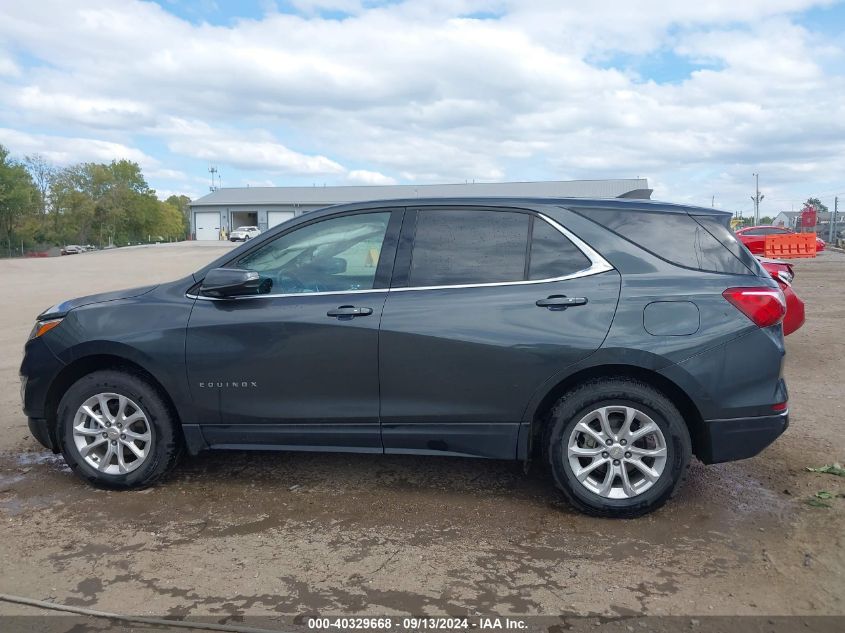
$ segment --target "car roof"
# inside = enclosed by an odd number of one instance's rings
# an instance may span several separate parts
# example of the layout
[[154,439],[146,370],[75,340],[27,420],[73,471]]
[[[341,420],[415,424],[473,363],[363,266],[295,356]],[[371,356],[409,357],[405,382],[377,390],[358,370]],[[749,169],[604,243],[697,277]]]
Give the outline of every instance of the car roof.
[[469,206],[490,207],[549,206],[584,209],[592,208],[613,209],[632,211],[678,214],[710,215],[721,218],[734,216],[731,212],[712,208],[649,200],[610,198],[548,198],[526,197],[445,197],[441,198],[409,198],[367,201],[331,206],[306,213],[310,215],[316,213],[379,208],[436,206]]

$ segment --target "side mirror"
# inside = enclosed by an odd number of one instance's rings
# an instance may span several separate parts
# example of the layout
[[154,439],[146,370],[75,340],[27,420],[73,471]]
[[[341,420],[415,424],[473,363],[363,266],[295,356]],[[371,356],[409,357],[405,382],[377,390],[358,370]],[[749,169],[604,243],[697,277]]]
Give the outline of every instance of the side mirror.
[[200,293],[205,296],[220,298],[244,295],[254,295],[265,291],[259,273],[252,270],[221,268],[211,270],[207,273],[200,288]]

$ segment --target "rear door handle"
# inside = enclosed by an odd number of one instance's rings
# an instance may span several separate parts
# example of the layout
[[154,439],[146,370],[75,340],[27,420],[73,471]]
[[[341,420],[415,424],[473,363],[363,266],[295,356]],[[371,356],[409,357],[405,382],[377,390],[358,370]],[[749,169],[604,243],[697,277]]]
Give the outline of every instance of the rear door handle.
[[328,311],[327,314],[328,317],[335,317],[339,319],[349,319],[360,316],[367,316],[373,314],[373,309],[368,307],[358,307],[349,305],[345,305]]
[[569,297],[562,295],[553,295],[543,299],[537,300],[535,304],[539,307],[545,307],[551,310],[564,310],[567,308],[588,304],[588,299],[581,297]]

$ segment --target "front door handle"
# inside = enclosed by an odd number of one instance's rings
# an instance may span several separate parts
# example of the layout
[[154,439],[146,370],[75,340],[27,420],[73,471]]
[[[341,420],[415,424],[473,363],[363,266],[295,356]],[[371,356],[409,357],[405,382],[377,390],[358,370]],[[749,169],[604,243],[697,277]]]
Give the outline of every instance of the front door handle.
[[367,316],[373,314],[373,309],[368,307],[358,307],[349,305],[345,305],[328,311],[327,314],[328,317],[335,317],[339,319],[349,319],[360,316]]
[[539,307],[545,307],[551,310],[555,310],[559,311],[571,307],[583,305],[587,304],[588,300],[587,298],[579,297],[568,297],[564,295],[553,295],[543,299],[537,300],[535,304]]

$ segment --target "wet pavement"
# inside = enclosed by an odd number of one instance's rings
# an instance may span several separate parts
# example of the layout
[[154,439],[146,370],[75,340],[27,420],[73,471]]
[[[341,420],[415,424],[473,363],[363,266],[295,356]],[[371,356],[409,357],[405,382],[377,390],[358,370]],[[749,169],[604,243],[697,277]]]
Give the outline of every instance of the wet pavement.
[[[93,291],[91,281],[108,276],[96,289],[137,285],[150,278],[169,279],[190,271],[214,256],[211,249],[180,245],[39,261],[0,262],[0,283],[18,285],[20,301],[14,312],[0,310],[0,438],[0,558],[3,562],[0,591],[105,610],[181,617],[302,616],[318,614],[515,614],[615,616],[845,614],[845,557],[842,545],[845,498],[833,497],[826,508],[808,504],[818,490],[845,493],[844,478],[807,472],[804,467],[845,461],[842,400],[830,377],[843,375],[845,254],[831,253],[797,264],[796,289],[808,304],[808,324],[787,340],[792,425],[779,441],[753,460],[707,467],[694,462],[685,487],[663,510],[638,520],[617,521],[588,518],[569,508],[537,465],[525,474],[519,465],[507,462],[427,457],[289,453],[217,453],[186,459],[171,477],[152,489],[128,492],[95,491],[74,477],[60,458],[43,450],[29,435],[19,409],[17,371],[22,343],[37,312],[56,300]],[[0,613],[33,613],[28,607],[0,603]]]

